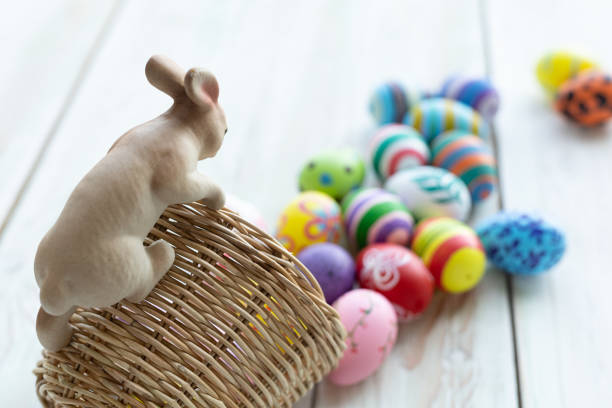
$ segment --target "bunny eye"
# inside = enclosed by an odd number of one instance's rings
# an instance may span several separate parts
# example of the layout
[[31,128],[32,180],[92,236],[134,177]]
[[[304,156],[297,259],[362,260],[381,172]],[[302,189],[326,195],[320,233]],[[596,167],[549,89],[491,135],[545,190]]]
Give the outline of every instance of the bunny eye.
[[226,128],[224,132],[224,134],[227,134],[228,129]]

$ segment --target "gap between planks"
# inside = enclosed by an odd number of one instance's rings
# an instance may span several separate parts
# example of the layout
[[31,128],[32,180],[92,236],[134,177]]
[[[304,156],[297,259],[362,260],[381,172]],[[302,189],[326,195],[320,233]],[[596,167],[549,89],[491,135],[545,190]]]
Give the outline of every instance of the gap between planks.
[[[497,271],[505,274],[505,282],[510,319],[513,350],[513,357],[515,372],[515,376],[518,408],[523,408],[522,389],[522,385],[520,373],[520,364],[517,333],[516,315],[515,310],[514,300],[513,279],[511,275],[501,271]],[[488,0],[478,0],[479,22],[482,41],[486,77],[491,80],[493,76],[491,45],[491,34],[488,23],[489,12],[488,7]],[[497,130],[494,121],[491,124],[491,144],[497,166],[498,190],[498,207],[501,212],[505,209],[503,191],[503,181],[500,162],[501,158],[497,134]]]
[[81,87],[97,55],[121,12],[124,7],[125,1],[121,0],[115,0],[114,5],[105,20],[89,51],[86,55],[65,100],[62,104],[45,137],[42,142],[39,150],[36,155],[31,167],[27,173],[8,210],[4,219],[0,220],[0,242],[11,220],[34,176],[38,170],[41,162],[44,156],[54,139],[56,134]]

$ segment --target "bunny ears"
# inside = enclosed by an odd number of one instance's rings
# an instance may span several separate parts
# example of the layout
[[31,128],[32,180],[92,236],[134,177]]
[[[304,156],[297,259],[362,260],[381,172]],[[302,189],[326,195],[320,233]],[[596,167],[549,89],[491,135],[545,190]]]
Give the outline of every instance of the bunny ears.
[[149,82],[154,86],[174,99],[176,99],[186,94],[194,103],[202,107],[207,107],[217,103],[219,94],[219,88],[218,83],[214,75],[200,68],[192,68],[183,76],[184,70],[177,64],[169,58],[161,55],[154,55],[148,61],[145,68],[145,74]]

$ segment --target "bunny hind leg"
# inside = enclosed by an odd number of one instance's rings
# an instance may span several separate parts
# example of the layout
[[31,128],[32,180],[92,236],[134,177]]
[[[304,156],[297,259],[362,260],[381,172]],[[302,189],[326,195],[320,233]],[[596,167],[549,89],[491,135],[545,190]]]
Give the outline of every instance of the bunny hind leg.
[[171,267],[174,261],[175,253],[173,247],[167,242],[163,240],[158,240],[147,247],[143,248],[145,256],[142,269],[138,271],[139,275],[136,279],[137,283],[132,292],[126,299],[132,302],[140,302],[150,293],[159,281]]

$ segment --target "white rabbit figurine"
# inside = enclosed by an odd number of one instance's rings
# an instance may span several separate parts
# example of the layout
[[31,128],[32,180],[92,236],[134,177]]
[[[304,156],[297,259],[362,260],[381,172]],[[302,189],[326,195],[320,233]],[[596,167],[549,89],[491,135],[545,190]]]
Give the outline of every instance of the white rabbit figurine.
[[174,102],[170,109],[158,117],[130,130],[117,140],[103,159],[90,170],[74,189],[58,219],[39,244],[34,267],[36,280],[40,290],[41,307],[37,319],[37,332],[40,342],[47,350],[56,351],[69,343],[72,333],[68,322],[77,307],[107,307],[123,299],[135,302],[143,300],[172,265],[175,255],[173,248],[167,241],[159,240],[147,247],[143,246],[143,240],[168,205],[199,200],[215,210],[223,207],[225,199],[221,188],[197,170],[197,161],[215,156],[221,145],[227,129],[223,110],[218,104],[219,89],[216,77],[200,68],[192,68],[187,73],[167,57],[152,56],[145,67],[147,80],[154,86],[172,97]]

